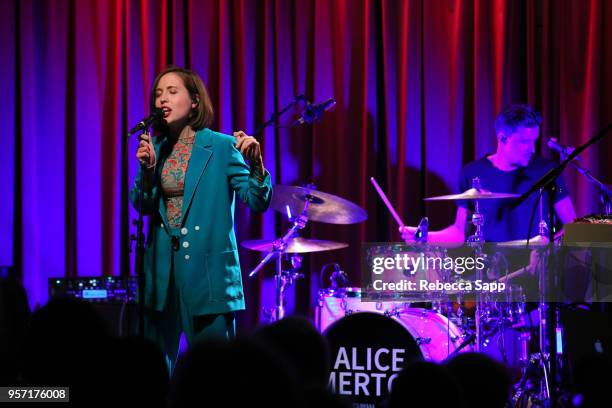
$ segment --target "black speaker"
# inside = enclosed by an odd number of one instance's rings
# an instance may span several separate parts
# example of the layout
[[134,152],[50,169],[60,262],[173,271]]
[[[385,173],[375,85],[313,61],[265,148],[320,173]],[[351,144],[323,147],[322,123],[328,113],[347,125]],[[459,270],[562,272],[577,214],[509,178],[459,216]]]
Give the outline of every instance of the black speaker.
[[92,305],[97,312],[107,324],[107,328],[112,335],[120,337],[125,336],[138,336],[138,305],[134,303],[92,303]]
[[78,298],[91,304],[106,323],[110,333],[115,336],[130,336],[138,334],[138,308],[136,303],[137,295],[137,277],[99,276],[90,277],[62,278],[48,278],[49,298],[57,296],[68,296]]
[[[594,310],[587,310],[569,307],[562,307],[560,310],[560,318],[563,329],[564,337],[564,347],[563,351],[572,366],[579,364],[582,360],[595,354],[603,354],[612,357],[612,327],[609,314]],[[592,307],[596,308],[600,304],[593,304]]]

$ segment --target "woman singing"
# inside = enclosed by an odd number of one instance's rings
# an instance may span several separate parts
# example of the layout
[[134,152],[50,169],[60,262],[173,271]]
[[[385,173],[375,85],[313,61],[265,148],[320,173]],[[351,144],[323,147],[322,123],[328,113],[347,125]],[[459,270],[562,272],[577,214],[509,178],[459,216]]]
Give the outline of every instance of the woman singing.
[[161,108],[164,113],[163,120],[153,125],[155,140],[142,134],[137,154],[140,165],[138,177],[130,193],[132,204],[138,205],[140,178],[144,178],[145,191],[142,205],[144,213],[150,215],[150,225],[145,254],[145,308],[145,336],[159,345],[172,368],[178,354],[180,335],[184,332],[188,343],[205,338],[230,338],[234,336],[234,312],[245,308],[244,296],[234,228],[234,209],[235,193],[253,211],[265,211],[269,206],[272,194],[270,175],[264,168],[260,146],[256,139],[238,131],[231,137],[208,129],[213,120],[213,108],[207,91],[201,78],[193,71],[176,67],[169,67],[157,76],[151,90],[150,109]]

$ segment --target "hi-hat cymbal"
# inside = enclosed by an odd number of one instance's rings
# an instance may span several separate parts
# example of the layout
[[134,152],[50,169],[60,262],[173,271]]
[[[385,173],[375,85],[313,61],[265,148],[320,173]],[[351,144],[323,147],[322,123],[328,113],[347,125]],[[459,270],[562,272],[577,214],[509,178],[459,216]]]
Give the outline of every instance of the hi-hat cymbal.
[[440,196],[425,198],[425,201],[452,200],[470,200],[493,199],[500,199],[520,197],[520,194],[504,193],[496,193],[481,189],[471,188],[459,194],[457,194]]
[[280,212],[287,213],[288,206],[292,217],[302,214],[305,203],[309,202],[306,215],[310,221],[315,221],[334,224],[350,224],[362,222],[367,219],[367,214],[365,210],[353,203],[349,201],[334,195],[307,188],[294,186],[276,185],[273,189],[273,195],[271,205],[273,209]]
[[[289,253],[304,253],[334,250],[348,247],[348,244],[339,242],[310,239],[300,237],[296,237],[287,241],[284,252]],[[253,240],[241,242],[241,245],[246,248],[262,252],[270,252],[274,250],[274,245],[277,240]]]
[[545,236],[541,235],[537,235],[529,239],[529,243],[527,240],[518,240],[508,241],[496,243],[497,246],[506,247],[539,247],[547,245],[549,243],[549,239]]

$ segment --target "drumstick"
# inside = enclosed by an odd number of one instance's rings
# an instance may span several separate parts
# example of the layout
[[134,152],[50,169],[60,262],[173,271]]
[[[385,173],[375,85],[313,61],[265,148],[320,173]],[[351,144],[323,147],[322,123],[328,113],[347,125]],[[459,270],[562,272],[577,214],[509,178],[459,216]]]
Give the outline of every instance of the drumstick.
[[521,276],[528,272],[528,271],[527,267],[523,267],[507,275],[505,275],[497,279],[497,282],[501,282],[502,283],[507,281],[508,280],[513,279],[519,276]]
[[403,222],[395,210],[387,197],[381,188],[376,181],[374,177],[371,177],[370,180],[374,186],[383,201],[384,202],[391,213],[400,227],[404,227],[404,223]]

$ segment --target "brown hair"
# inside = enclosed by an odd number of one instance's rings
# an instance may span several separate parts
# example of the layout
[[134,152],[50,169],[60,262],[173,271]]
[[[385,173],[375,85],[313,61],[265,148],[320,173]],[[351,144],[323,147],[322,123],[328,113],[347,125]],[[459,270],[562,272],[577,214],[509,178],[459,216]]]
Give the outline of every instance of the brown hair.
[[[153,111],[155,107],[156,93],[155,91],[162,76],[169,73],[176,73],[182,80],[184,85],[188,91],[192,100],[197,103],[190,116],[188,124],[193,130],[197,131],[202,129],[211,125],[214,119],[214,112],[208,92],[200,76],[195,71],[174,66],[168,66],[156,76],[151,89],[150,98],[150,110]],[[168,126],[158,122],[153,124],[153,129],[158,132],[165,132]]]
[[516,132],[519,127],[533,128],[542,125],[542,118],[540,113],[527,104],[515,104],[509,106],[497,115],[495,123],[496,134],[501,132],[508,136]]

